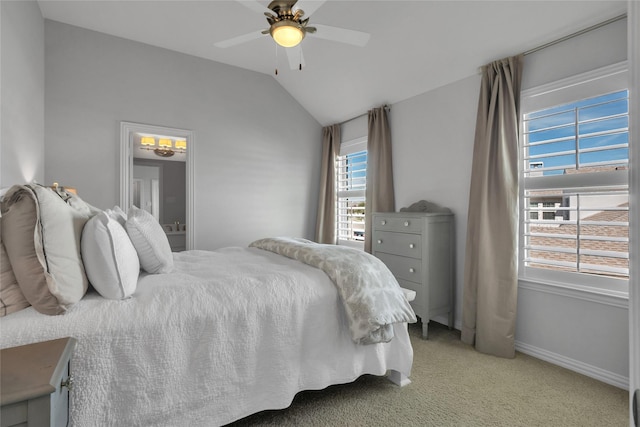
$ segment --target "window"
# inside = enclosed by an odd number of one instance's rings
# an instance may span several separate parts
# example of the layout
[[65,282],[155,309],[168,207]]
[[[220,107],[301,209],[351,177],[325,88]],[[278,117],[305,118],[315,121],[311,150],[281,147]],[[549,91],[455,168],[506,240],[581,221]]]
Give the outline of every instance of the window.
[[341,143],[340,154],[336,160],[337,188],[337,217],[336,221],[338,244],[364,248],[365,216],[365,201],[366,179],[367,153],[366,146],[367,142],[366,138]]
[[628,96],[625,65],[617,65],[543,87],[524,92],[522,98],[522,113],[521,234],[520,253],[521,277],[623,292],[627,292],[629,269],[629,205],[628,182],[629,137]]

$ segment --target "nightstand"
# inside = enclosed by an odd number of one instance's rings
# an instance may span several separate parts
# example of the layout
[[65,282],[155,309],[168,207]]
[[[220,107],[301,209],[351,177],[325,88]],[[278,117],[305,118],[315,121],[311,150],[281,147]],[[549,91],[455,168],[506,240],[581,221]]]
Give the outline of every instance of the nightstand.
[[70,359],[77,341],[73,338],[63,338],[10,348],[0,350],[0,427],[21,426],[37,427],[44,426],[64,426],[68,425],[69,403],[69,390],[72,384],[69,369]]

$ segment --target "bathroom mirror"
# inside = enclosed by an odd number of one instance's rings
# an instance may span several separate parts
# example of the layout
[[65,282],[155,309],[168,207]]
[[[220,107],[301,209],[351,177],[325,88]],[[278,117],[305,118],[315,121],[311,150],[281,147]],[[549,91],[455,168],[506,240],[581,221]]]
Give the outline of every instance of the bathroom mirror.
[[167,235],[172,251],[192,250],[194,246],[193,197],[193,132],[186,130],[127,122],[121,122],[121,166],[120,205],[127,213],[132,205],[147,211],[156,218]]

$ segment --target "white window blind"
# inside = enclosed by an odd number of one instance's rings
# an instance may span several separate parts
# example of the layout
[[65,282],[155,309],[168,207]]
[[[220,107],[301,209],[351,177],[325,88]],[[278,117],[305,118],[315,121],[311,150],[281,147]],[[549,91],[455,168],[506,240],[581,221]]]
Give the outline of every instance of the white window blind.
[[628,170],[629,144],[628,91],[624,85],[626,73],[618,67],[609,67],[598,73],[594,72],[558,83],[557,87],[533,89],[523,95],[523,132],[521,188],[521,275],[527,278],[538,278],[572,284],[593,286],[625,292],[629,271],[629,218]]
[[[538,191],[528,191],[525,198],[529,203],[524,212],[529,212],[529,218],[525,219],[525,266],[563,271],[587,273],[612,277],[628,278],[628,193],[625,187],[606,191],[571,191],[566,189],[542,192]],[[553,208],[539,207],[538,199],[548,200],[552,199],[559,200]]]
[[608,171],[603,167],[627,166],[628,159],[628,91],[624,90],[530,113],[524,115],[525,153],[525,177],[534,176],[545,176],[574,173],[570,171],[590,172],[584,168],[592,167],[590,171]]
[[366,138],[341,143],[340,154],[336,160],[337,188],[337,217],[336,224],[338,240],[338,244],[345,244],[358,247],[363,246],[365,225],[365,213],[366,203],[365,199],[366,183],[366,169],[367,163]]

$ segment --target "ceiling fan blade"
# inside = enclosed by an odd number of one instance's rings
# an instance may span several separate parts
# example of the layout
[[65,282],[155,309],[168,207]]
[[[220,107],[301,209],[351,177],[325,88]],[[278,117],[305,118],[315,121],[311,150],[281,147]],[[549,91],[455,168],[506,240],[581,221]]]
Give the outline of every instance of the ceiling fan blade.
[[250,9],[261,14],[264,12],[272,12],[268,8],[259,3],[258,1],[254,0],[236,0],[236,1],[249,9]]
[[263,36],[263,33],[260,31],[257,31],[235,37],[229,39],[214,43],[214,46],[220,48],[226,48],[247,42],[257,39]]
[[289,62],[290,68],[293,70],[297,70],[305,67],[306,66],[302,52],[302,48],[300,44],[291,48],[286,48],[287,57]]
[[307,17],[311,16],[312,14],[326,2],[326,0],[300,0],[295,4],[294,10],[302,9],[304,12],[304,16]]
[[316,33],[309,33],[309,36],[353,45],[363,47],[367,44],[370,38],[370,34],[364,32],[323,25],[314,23],[314,27],[316,27],[317,31]]

